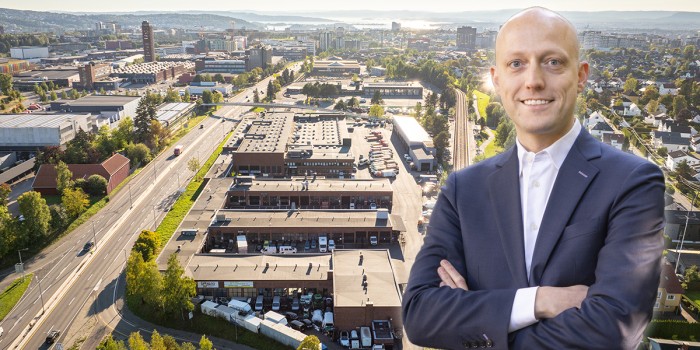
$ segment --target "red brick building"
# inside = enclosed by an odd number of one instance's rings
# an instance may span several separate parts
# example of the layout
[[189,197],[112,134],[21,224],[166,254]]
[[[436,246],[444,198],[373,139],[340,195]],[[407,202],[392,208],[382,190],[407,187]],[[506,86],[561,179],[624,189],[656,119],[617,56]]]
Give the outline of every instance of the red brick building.
[[[108,194],[129,176],[130,164],[130,160],[118,153],[99,164],[68,164],[67,166],[73,175],[72,179],[76,180],[81,178],[86,179],[95,174],[103,176],[108,181],[107,190]],[[41,165],[32,185],[33,190],[45,195],[53,195],[57,194],[56,184],[57,175],[55,165],[48,164]]]

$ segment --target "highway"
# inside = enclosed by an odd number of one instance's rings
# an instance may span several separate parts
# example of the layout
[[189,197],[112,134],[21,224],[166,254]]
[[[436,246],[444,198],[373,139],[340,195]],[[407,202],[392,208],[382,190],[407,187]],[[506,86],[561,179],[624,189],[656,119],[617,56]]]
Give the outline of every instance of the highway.
[[[179,188],[185,186],[193,174],[187,168],[187,162],[191,157],[199,158],[203,164],[235,123],[228,120],[222,123],[220,119],[208,118],[203,122],[204,129],[195,128],[177,143],[185,146],[183,154],[178,157],[172,156],[172,149],[166,150],[148,165],[111,199],[106,207],[84,224],[37,255],[27,263],[27,273],[33,272],[38,278],[34,280],[21,300],[0,325],[6,330],[0,341],[0,349],[31,348],[49,349],[56,345],[45,344],[46,334],[51,330],[61,330],[61,335],[55,343],[63,342],[67,331],[73,323],[84,305],[91,303],[98,312],[103,308],[110,308],[112,303],[95,303],[95,298],[114,301],[116,296],[116,284],[123,271],[125,259],[141,229],[154,229],[177,198]],[[216,114],[236,117],[248,108],[227,106]],[[92,252],[82,252],[83,244],[94,237],[97,243]],[[267,86],[268,77],[249,89],[248,93],[256,88],[261,89]],[[230,100],[243,100],[244,92]],[[39,283],[43,291],[43,304],[40,297]],[[18,275],[12,274],[5,279],[15,279]],[[42,304],[46,305],[42,316]]]

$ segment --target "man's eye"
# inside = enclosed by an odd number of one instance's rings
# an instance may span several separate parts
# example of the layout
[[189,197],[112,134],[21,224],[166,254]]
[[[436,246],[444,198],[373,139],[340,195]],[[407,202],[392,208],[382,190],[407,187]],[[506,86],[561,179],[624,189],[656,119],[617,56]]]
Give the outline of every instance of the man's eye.
[[522,63],[519,61],[514,61],[510,62],[509,66],[513,68],[517,68],[521,67]]
[[560,60],[556,59],[552,59],[548,61],[548,64],[553,66],[557,66],[561,64]]

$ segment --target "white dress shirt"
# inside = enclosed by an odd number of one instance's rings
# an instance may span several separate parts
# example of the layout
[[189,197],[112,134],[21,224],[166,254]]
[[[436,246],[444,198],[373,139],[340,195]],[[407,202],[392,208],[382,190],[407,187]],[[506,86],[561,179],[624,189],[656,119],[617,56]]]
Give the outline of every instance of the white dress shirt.
[[[559,170],[580,132],[581,126],[577,119],[568,133],[547,148],[537,153],[527,151],[516,137],[516,145],[518,154],[519,168],[520,193],[523,223],[525,263],[528,279],[530,278],[530,273],[532,258],[539,230],[548,200]],[[509,333],[537,322],[534,310],[537,287],[518,289],[514,299],[509,326]]]

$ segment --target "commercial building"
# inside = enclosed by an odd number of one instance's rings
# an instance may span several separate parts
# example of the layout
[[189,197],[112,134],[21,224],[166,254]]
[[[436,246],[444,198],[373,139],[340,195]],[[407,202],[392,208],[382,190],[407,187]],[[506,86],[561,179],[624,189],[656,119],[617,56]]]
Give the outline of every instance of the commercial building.
[[141,29],[142,29],[143,52],[144,56],[144,62],[154,62],[156,58],[155,51],[155,40],[154,35],[153,28],[148,21],[144,21],[143,20]]
[[255,68],[259,68],[263,69],[263,70],[272,65],[272,49],[268,46],[258,46],[260,47],[251,48],[246,50],[247,60],[247,70],[250,71]]
[[233,89],[233,84],[223,84],[216,82],[201,82],[197,83],[193,82],[187,89],[191,95],[200,96],[202,95],[204,91],[208,91],[212,92],[217,91],[223,95],[221,96],[228,96],[232,93]]
[[90,95],[74,100],[59,100],[51,102],[51,110],[72,113],[90,113],[96,115],[96,128],[106,125],[112,127],[116,125],[118,121],[127,116],[131,116],[133,118],[136,114],[136,110],[141,97],[137,96],[107,96]]
[[177,129],[185,122],[195,109],[196,105],[195,103],[187,103],[181,102],[179,103],[167,103],[158,108],[156,115],[156,119],[165,127],[172,131]]
[[457,37],[456,42],[458,49],[463,50],[476,50],[476,38],[477,36],[475,27],[467,26],[463,26],[458,28],[457,29]]
[[16,47],[10,48],[10,52],[11,58],[20,59],[30,59],[45,58],[49,57],[49,47],[27,46]]
[[392,22],[391,25],[391,29],[393,32],[397,32],[401,30],[401,23],[397,22]]
[[134,46],[132,41],[128,40],[107,40],[105,43],[105,49],[108,50],[121,50],[134,49]]
[[203,73],[210,73],[214,74],[218,73],[225,74],[238,74],[245,73],[247,69],[247,64],[245,59],[219,59],[212,57],[207,57],[196,61],[195,62],[195,69],[198,74]]
[[313,67],[311,75],[330,76],[344,76],[356,74],[360,75],[361,71],[360,66],[358,62],[354,60],[347,60],[337,59],[332,60],[331,59],[327,60],[323,60],[315,61]]
[[225,149],[232,151],[233,168],[237,173],[247,175],[257,175],[265,177],[285,177],[311,175],[342,178],[351,174],[353,169],[354,156],[349,151],[351,141],[344,118],[334,115],[296,115],[292,113],[270,113],[252,121],[247,129],[234,136]]
[[0,115],[0,150],[5,151],[34,151],[38,148],[48,146],[59,146],[63,145],[74,138],[78,129],[81,129],[86,131],[91,130],[94,117],[88,114],[9,114],[5,115]]
[[190,62],[146,62],[148,63],[134,64],[120,68],[114,70],[112,75],[125,79],[133,83],[147,83],[147,84],[164,81],[177,78],[180,75],[194,68],[194,63]]
[[434,157],[435,151],[434,145],[432,139],[415,118],[406,116],[394,116],[392,119],[394,127],[392,133],[397,134],[399,139],[409,151],[409,155],[411,156],[416,167],[420,171],[432,171],[436,165],[436,161]]
[[[129,176],[130,160],[117,152],[116,154],[99,164],[67,164],[68,169],[72,172],[72,180],[82,179],[86,179],[93,175],[99,175],[105,178],[108,182],[106,192],[108,194],[120,184],[125,179]],[[37,173],[32,184],[32,189],[45,195],[53,195],[58,194],[57,188],[57,173],[54,164],[42,164]]]
[[319,51],[323,52],[328,50],[332,48],[333,38],[333,32],[321,32],[319,35]]
[[378,91],[382,97],[414,98],[423,98],[423,88],[421,85],[411,82],[373,82],[371,83],[364,83],[362,87],[364,96],[372,97]]
[[393,192],[390,181],[386,178],[378,179],[318,179],[314,181],[309,181],[307,186],[302,178],[279,180],[281,179],[263,179],[250,176],[237,176],[227,193],[224,209],[320,209],[324,210],[333,209],[369,209],[372,203],[379,208],[385,208],[391,210],[393,203]]
[[48,69],[35,70],[16,74],[13,78],[13,84],[16,89],[23,91],[33,91],[35,84],[39,84],[53,82],[56,87],[73,87],[73,84],[80,81],[78,69],[70,67],[70,68]]
[[110,64],[104,63],[89,62],[89,63],[85,65],[78,68],[79,75],[80,79],[80,85],[85,89],[94,89],[94,83],[99,80],[102,80],[109,77],[112,72],[112,68]]

